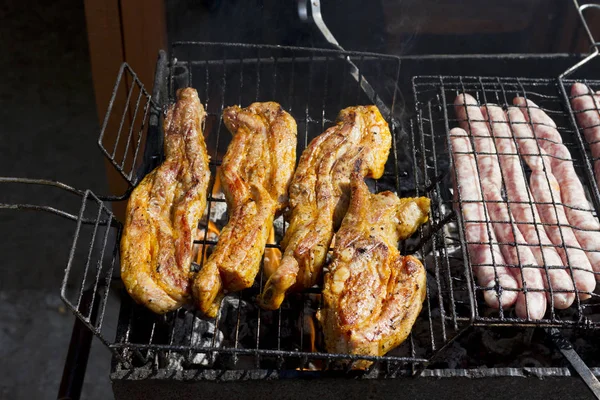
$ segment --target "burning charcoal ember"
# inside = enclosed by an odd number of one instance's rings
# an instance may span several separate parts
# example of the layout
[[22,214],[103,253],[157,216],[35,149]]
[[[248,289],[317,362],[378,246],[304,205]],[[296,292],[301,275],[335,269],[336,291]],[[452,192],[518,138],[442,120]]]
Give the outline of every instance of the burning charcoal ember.
[[221,310],[219,318],[219,328],[225,338],[225,343],[227,347],[250,348],[255,348],[258,325],[258,309],[253,302],[240,298],[240,294],[233,294],[225,297],[221,306]]

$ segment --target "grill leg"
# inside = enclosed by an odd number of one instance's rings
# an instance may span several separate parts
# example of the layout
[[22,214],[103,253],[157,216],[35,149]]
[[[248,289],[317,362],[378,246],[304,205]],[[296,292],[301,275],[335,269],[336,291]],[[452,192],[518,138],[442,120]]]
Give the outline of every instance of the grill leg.
[[[86,371],[93,335],[92,331],[76,315],[68,351],[64,367],[57,399],[60,400],[76,400],[80,399],[81,393]],[[83,293],[82,300],[82,305],[79,310],[83,315],[87,315],[88,313],[93,293],[93,290],[87,290]],[[90,324],[95,325],[99,301],[98,300],[100,296],[96,296],[90,317]]]

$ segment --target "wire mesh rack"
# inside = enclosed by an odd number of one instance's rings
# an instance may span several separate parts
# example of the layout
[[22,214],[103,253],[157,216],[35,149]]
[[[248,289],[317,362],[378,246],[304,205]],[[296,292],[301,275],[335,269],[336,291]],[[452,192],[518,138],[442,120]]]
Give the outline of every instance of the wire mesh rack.
[[[418,155],[423,180],[433,196],[441,198],[448,219],[453,213],[457,218],[457,224],[450,224],[446,240],[450,243],[459,243],[455,256],[464,260],[465,273],[470,274],[473,297],[473,318],[475,324],[596,327],[600,326],[600,297],[594,288],[600,272],[597,263],[598,250],[594,240],[600,233],[597,217],[597,186],[590,167],[590,152],[584,149],[572,115],[561,94],[561,85],[575,83],[550,79],[449,76],[425,76],[413,78],[413,88],[419,116]],[[548,298],[547,310],[537,317],[531,313],[542,302],[544,306]],[[472,96],[471,100],[455,102],[463,93]],[[499,309],[494,310],[483,303],[485,298]],[[564,298],[570,298],[573,305],[565,308]],[[520,313],[510,306],[515,299]],[[450,130],[455,127],[463,127],[464,131]],[[576,287],[567,285],[574,280]]]
[[[103,122],[98,140],[98,144],[102,152],[125,181],[129,191],[133,188],[138,181],[158,163],[156,155],[162,142],[158,140],[154,140],[147,144],[145,140],[149,137],[160,139],[160,135],[157,131],[161,114],[155,102],[131,67],[125,62],[119,70],[115,84]],[[152,122],[154,131],[147,133],[148,125]],[[125,198],[130,194],[126,192]]]
[[[387,377],[418,372],[441,349],[469,325],[469,310],[468,281],[463,269],[448,270],[448,265],[440,261],[439,254],[445,251],[439,201],[432,208],[432,220],[412,238],[402,244],[403,254],[417,254],[423,259],[428,273],[428,291],[424,306],[410,336],[401,346],[381,358],[324,353],[323,338],[314,314],[321,303],[320,286],[289,296],[279,311],[263,311],[255,305],[255,298],[265,282],[261,272],[252,288],[227,295],[216,319],[206,319],[196,310],[186,307],[163,316],[155,315],[133,302],[122,288],[118,275],[120,226],[106,205],[91,193],[86,193],[63,285],[63,298],[76,314],[113,352],[122,368],[152,365],[167,369],[250,370],[272,369],[297,373],[319,371],[351,373],[352,360],[364,359],[375,362],[364,376]],[[401,113],[396,102],[400,60],[396,57],[365,53],[281,47],[186,42],[174,44],[169,62],[160,59],[151,99],[131,69],[125,66],[121,69],[99,142],[103,152],[131,186],[162,159],[161,116],[154,112],[173,101],[175,92],[180,87],[195,87],[208,113],[204,128],[212,176],[206,213],[199,223],[195,247],[200,267],[212,250],[227,219],[224,197],[214,179],[230,139],[220,117],[224,107],[235,104],[246,106],[255,101],[277,100],[296,119],[298,126],[298,157],[310,141],[334,122],[340,109],[351,105],[378,104],[393,133],[393,148],[382,179],[368,182],[373,191],[392,190],[403,196],[422,195],[425,191],[416,179],[411,130],[403,128],[396,116]],[[281,216],[274,223],[275,238],[267,245],[267,252],[277,252],[287,225]],[[106,317],[106,310],[118,309],[118,319]],[[109,126],[118,127],[117,135],[107,135]]]

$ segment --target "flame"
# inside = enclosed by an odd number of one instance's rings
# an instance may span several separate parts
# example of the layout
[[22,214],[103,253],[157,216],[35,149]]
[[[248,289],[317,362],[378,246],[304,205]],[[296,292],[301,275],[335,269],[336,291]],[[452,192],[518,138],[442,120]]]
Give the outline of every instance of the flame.
[[[312,352],[317,352],[315,343],[316,339],[316,329],[314,317],[313,315],[309,315],[304,318],[303,334],[305,337],[308,336],[308,340],[305,343],[302,350]],[[323,360],[313,360],[308,362],[305,367],[301,368],[296,368],[296,370],[301,371],[312,371],[321,370],[323,367]]]
[[217,196],[217,195],[221,193],[221,186],[219,168],[221,167],[217,167],[216,170],[215,179],[212,190],[212,196],[213,198]]
[[[281,251],[277,248],[266,248],[264,253],[264,257],[263,268],[267,279],[276,271],[280,264],[280,261],[282,256]],[[272,227],[269,233],[269,237],[267,241],[268,244],[276,244],[275,239],[274,227]]]
[[220,231],[219,229],[213,221],[209,221],[208,224],[208,230],[209,234],[212,233],[218,236],[220,235]]
[[[206,260],[208,258],[207,253],[204,249],[204,244],[198,244],[193,247],[195,247],[194,253],[196,254],[194,258],[195,258],[197,264],[202,265]],[[208,231],[206,234],[206,240],[215,240],[220,236],[220,231],[216,224],[212,221],[208,221]],[[196,240],[205,240],[205,229],[197,229]]]
[[305,332],[308,331],[309,336],[310,352],[316,352],[315,341],[316,335],[316,331],[314,319],[313,320],[312,316],[308,318],[305,318]]
[[[208,229],[202,228],[197,229],[196,234],[195,240],[200,241],[205,240],[205,233],[206,235],[206,240],[217,240],[220,234],[220,230],[214,222],[209,220],[207,228]],[[207,253],[204,247],[206,245],[198,244],[194,244],[194,254],[193,258],[198,265],[202,265],[208,257]],[[212,189],[211,194],[213,198],[217,196],[221,191],[221,184],[220,180],[219,167],[217,167],[217,172],[215,175],[215,180]]]

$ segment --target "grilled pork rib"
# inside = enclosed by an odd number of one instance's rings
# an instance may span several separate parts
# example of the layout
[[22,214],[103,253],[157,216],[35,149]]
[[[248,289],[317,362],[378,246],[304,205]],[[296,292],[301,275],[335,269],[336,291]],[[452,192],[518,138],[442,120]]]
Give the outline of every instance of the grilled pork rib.
[[391,145],[391,132],[376,106],[358,106],[344,109],[339,113],[337,125],[330,128],[311,142],[302,155],[290,186],[290,224],[282,243],[284,254],[278,268],[269,278],[262,293],[259,297],[259,304],[266,309],[275,309],[279,308],[288,290],[308,288],[316,283],[320,275],[334,232],[335,227],[339,225],[347,209],[349,198],[349,183],[351,173],[357,160],[362,160],[360,173],[364,176],[378,178],[382,176]]
[[223,120],[228,129],[234,136],[221,165],[220,176],[227,202],[230,217],[228,223],[222,231],[214,251],[195,279],[193,289],[195,299],[201,311],[207,316],[215,317],[225,291],[238,291],[251,286],[256,277],[275,214],[287,206],[287,190],[293,173],[296,156],[296,139],[297,129],[295,120],[275,102],[255,103],[244,109],[237,106],[229,107],[224,111]]
[[[316,314],[323,327],[326,347],[329,352],[381,356],[402,343],[409,334],[422,306],[426,293],[426,272],[420,261],[411,256],[402,256],[397,249],[398,242],[411,236],[428,218],[430,201],[426,198],[399,198],[391,192],[371,194],[360,173],[352,175],[352,196],[348,211],[336,236],[333,260],[325,277],[323,293],[324,307]],[[353,368],[367,368],[371,362],[356,362]]]
[[207,188],[210,177],[209,160],[201,127],[206,114],[195,89],[185,88],[177,91],[177,102],[169,108],[164,123],[165,140],[164,145],[166,159],[162,164],[146,176],[132,192],[127,208],[126,220],[121,241],[121,276],[127,290],[134,300],[156,313],[163,313],[177,309],[190,299],[191,262],[194,232],[205,209]]

